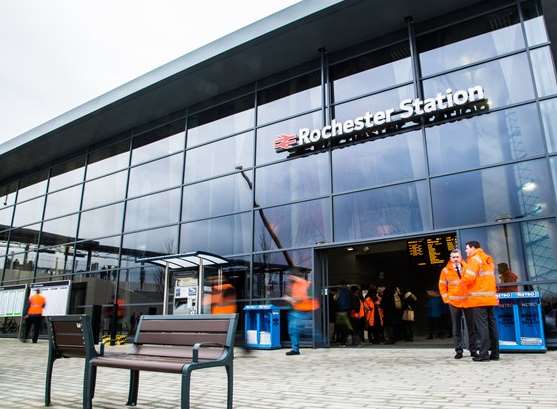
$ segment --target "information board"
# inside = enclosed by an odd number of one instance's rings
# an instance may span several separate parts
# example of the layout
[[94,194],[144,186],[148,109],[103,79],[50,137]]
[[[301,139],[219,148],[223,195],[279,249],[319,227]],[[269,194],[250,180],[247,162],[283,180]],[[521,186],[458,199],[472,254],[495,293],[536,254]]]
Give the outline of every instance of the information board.
[[56,282],[36,283],[30,285],[30,295],[34,294],[34,290],[38,288],[46,300],[46,306],[43,315],[48,316],[66,315],[67,313],[71,281],[57,281]]
[[15,286],[8,286],[0,287],[0,317],[19,317],[23,315],[23,311],[25,303],[26,289],[27,289],[26,285],[17,285]]
[[409,240],[407,242],[408,253],[414,265],[424,267],[428,266],[443,265],[448,262],[450,251],[456,248],[456,236],[452,234],[445,235],[433,236]]

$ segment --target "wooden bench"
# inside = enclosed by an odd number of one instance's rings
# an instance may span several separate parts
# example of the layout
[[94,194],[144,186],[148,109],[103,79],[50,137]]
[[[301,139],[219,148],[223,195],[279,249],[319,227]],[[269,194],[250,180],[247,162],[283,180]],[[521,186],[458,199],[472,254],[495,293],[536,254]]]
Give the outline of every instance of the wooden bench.
[[[237,321],[237,315],[200,315],[142,316],[140,321],[129,353],[114,353],[92,356],[85,368],[89,373],[85,376],[83,408],[91,409],[98,367],[122,368],[130,370],[130,385],[127,405],[135,406],[137,402],[140,370],[181,374],[181,409],[189,409],[191,374],[193,370],[221,366],[226,368],[228,381],[227,386],[227,408],[232,409],[233,395],[233,350]],[[94,348],[92,343],[88,348]]]
[[[55,360],[62,358],[83,358],[85,363],[84,378],[84,390],[89,381],[87,377],[89,376],[88,363],[92,359],[104,353],[104,346],[100,344],[100,353],[94,348],[90,317],[86,315],[70,315],[68,316],[57,316],[47,317],[47,326],[49,337],[49,349],[47,367],[45,391],[45,406],[49,406],[51,401],[51,384],[52,372]],[[90,383],[95,384],[94,376]]]

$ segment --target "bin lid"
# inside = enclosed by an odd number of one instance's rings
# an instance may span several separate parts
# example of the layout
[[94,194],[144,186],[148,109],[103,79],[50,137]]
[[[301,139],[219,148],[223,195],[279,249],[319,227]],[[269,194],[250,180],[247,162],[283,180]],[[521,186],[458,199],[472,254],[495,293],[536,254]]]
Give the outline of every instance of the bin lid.
[[227,259],[212,253],[201,251],[197,251],[195,252],[183,253],[171,255],[168,255],[136,259],[136,262],[145,262],[165,266],[168,264],[169,270],[174,270],[193,267],[197,267],[203,264],[204,266],[211,265],[221,265],[229,263]]
[[277,306],[271,304],[267,304],[265,305],[261,304],[259,305],[248,305],[243,308],[245,310],[279,310],[282,309]]
[[524,291],[522,292],[515,292],[501,293],[497,293],[497,297],[500,299],[514,299],[535,298],[540,298],[539,291]]

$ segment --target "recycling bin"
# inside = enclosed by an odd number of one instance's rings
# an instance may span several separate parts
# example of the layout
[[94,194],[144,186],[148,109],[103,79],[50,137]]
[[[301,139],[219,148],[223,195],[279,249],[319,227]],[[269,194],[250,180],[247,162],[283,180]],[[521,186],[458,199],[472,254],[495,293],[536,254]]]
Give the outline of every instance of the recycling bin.
[[543,352],[547,351],[544,333],[542,309],[541,308],[539,291],[528,291],[526,292],[520,292],[498,293],[499,304],[495,309],[499,334],[499,345],[501,351],[523,352],[527,351],[536,352]]
[[280,308],[273,305],[249,305],[244,307],[245,333],[246,347],[252,349],[276,349],[281,348],[280,335]]

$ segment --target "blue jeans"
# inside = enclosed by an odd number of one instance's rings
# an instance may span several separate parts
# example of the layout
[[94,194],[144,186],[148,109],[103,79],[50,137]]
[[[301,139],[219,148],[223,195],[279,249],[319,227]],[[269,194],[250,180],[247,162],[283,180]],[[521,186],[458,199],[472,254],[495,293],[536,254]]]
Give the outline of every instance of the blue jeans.
[[298,352],[300,343],[300,337],[302,333],[307,332],[306,328],[311,328],[311,325],[307,324],[312,322],[312,312],[303,312],[294,310],[290,310],[288,314],[288,330],[291,342],[291,350]]

